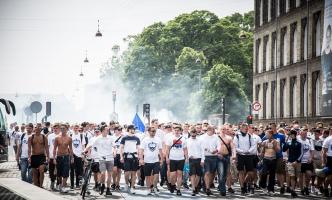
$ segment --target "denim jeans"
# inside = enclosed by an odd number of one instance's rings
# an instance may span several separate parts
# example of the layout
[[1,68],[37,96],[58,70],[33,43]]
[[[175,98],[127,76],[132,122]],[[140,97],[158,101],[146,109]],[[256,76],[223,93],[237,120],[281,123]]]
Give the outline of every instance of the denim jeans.
[[28,158],[22,158],[20,159],[21,173],[21,177],[22,181],[29,182],[27,183],[32,183],[32,169],[29,167]]
[[230,162],[230,157],[228,156],[223,156],[223,158],[218,158],[218,165],[217,169],[218,175],[218,181],[219,185],[218,187],[220,192],[226,192],[226,182],[227,174]]
[[160,172],[160,176],[162,180],[167,181],[165,180],[170,181],[168,180],[167,179],[167,165],[166,161],[161,161],[163,162],[162,165]]

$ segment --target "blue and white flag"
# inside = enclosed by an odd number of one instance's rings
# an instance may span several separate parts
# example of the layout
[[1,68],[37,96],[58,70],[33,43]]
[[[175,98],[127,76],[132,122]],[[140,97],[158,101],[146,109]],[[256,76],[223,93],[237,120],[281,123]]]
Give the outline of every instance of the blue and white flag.
[[140,118],[137,113],[136,113],[134,118],[132,122],[132,123],[137,129],[138,130],[142,133],[144,133],[145,129],[145,128],[144,124]]

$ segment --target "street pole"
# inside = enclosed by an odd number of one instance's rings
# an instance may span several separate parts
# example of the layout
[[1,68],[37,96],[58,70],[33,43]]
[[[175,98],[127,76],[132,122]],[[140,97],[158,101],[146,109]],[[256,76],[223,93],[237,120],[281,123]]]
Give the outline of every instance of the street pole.
[[221,100],[221,104],[222,108],[221,106],[222,116],[222,121],[224,125],[226,120],[224,119],[226,118],[225,113],[225,99],[223,96]]
[[306,48],[307,53],[306,58],[306,88],[307,92],[306,92],[307,94],[305,98],[306,98],[306,124],[308,124],[308,109],[309,101],[308,103],[309,98],[308,97],[309,93],[308,90],[309,88],[308,79],[309,81],[308,77],[309,73],[308,64],[309,51],[308,50],[309,33],[308,30],[309,32],[309,1],[307,1],[307,28],[306,35],[307,33],[306,44],[307,45]]

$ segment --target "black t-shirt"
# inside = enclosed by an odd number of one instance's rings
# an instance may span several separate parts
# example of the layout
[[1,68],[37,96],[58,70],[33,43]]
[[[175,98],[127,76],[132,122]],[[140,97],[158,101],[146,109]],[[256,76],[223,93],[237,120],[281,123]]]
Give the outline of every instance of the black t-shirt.
[[120,144],[124,145],[124,153],[137,153],[137,145],[140,145],[140,139],[136,136],[135,135],[131,136],[127,135],[128,136],[124,136],[121,140],[121,143]]

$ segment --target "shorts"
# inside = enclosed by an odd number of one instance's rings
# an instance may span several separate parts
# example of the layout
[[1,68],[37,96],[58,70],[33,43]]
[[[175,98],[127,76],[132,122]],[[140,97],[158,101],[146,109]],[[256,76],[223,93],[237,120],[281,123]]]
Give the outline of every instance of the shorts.
[[292,163],[288,162],[287,165],[287,171],[289,176],[292,177],[297,177],[299,174],[301,170],[301,167],[299,163],[298,163],[294,166]]
[[260,160],[259,159],[257,155],[254,155],[253,157],[253,161],[254,169],[257,169],[258,164]]
[[277,158],[276,167],[276,174],[285,174],[286,172],[286,161],[282,158]]
[[327,175],[332,175],[332,157],[330,156],[327,157],[326,167],[330,168],[330,169],[327,173]]
[[159,174],[160,170],[160,163],[158,162],[154,162],[156,163],[145,163],[144,166],[144,174],[145,176],[149,176],[157,174]]
[[183,171],[185,160],[170,160],[170,172]]
[[100,160],[99,163],[99,168],[100,172],[104,172],[108,171],[108,172],[112,171],[114,164],[114,163],[115,162],[111,161]]
[[99,166],[99,162],[94,162],[91,164],[91,168],[92,172],[97,173],[101,172],[100,171]]
[[31,155],[31,168],[40,168],[38,167],[44,164],[46,160],[46,156],[43,154],[39,154],[41,155]]
[[216,172],[217,168],[218,157],[216,156],[207,156],[205,157],[204,166],[204,172],[207,173],[207,172],[212,173],[212,174]]
[[301,173],[306,173],[304,172],[309,171],[313,172],[314,171],[313,168],[313,163],[301,163]]
[[120,158],[120,154],[116,154],[115,158],[114,159],[114,167],[117,167],[119,169],[123,169],[124,167],[123,168],[123,163],[121,163]]
[[60,177],[66,178],[69,177],[70,163],[70,159],[69,155],[64,155],[66,156],[57,156],[56,160],[57,164],[57,176]]
[[124,171],[137,171],[139,168],[139,163],[137,158],[124,158]]
[[197,175],[198,176],[202,176],[202,172],[201,159],[199,158],[197,159],[189,159],[189,176]]
[[254,169],[253,155],[243,155],[237,154],[237,170],[240,171],[253,171]]

